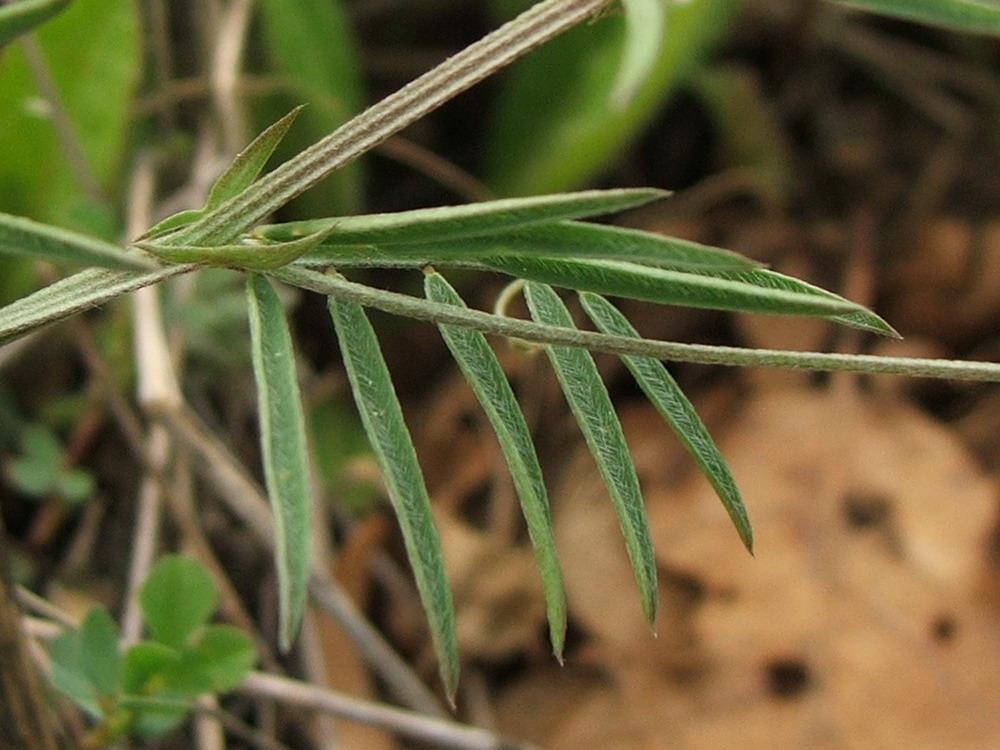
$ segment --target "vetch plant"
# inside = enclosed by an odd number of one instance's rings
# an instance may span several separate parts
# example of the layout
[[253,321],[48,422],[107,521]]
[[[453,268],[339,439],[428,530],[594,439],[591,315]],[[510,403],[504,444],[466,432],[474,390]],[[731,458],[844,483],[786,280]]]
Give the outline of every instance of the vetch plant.
[[[303,615],[309,575],[309,466],[292,339],[273,284],[281,283],[325,295],[356,404],[384,477],[426,613],[446,692],[454,697],[459,660],[453,607],[428,495],[379,342],[365,310],[371,308],[435,324],[485,411],[508,463],[541,571],[553,651],[561,658],[566,632],[565,598],[544,483],[525,420],[485,335],[514,337],[543,345],[602,476],[618,516],[646,617],[654,619],[657,605],[654,556],[636,474],[613,407],[589,352],[600,351],[620,355],[647,397],[675,431],[719,495],[746,549],[754,547],[749,516],[727,467],[704,426],[660,360],[1000,380],[1000,364],[711,347],[643,339],[607,297],[742,312],[816,317],[884,336],[897,336],[890,325],[865,307],[722,249],[653,234],[580,221],[666,198],[665,192],[647,189],[584,191],[400,212],[261,225],[272,212],[402,128],[551,37],[605,10],[610,0],[545,0],[263,176],[263,168],[296,117],[294,111],[257,137],[217,180],[203,208],[174,214],[125,247],[13,216],[0,215],[0,251],[79,264],[90,267],[0,309],[0,344],[119,296],[208,266],[245,272],[265,478],[275,521],[281,644],[290,646]],[[83,638],[93,638],[106,646],[115,636],[106,616],[93,615],[75,637],[55,649],[85,691],[68,678],[62,687],[95,714],[101,697],[137,689],[116,664],[84,665]],[[523,286],[530,321],[469,309],[442,272],[457,268],[504,273]],[[424,277],[424,298],[381,290],[349,279],[340,272],[382,268],[411,269]],[[650,67],[646,24],[631,23],[632,51],[614,89],[619,100],[627,100]],[[949,9],[975,6],[974,19],[1000,15],[976,2],[924,2],[938,20],[953,22]],[[577,329],[558,288],[576,295],[598,332]],[[187,623],[160,645],[176,650],[203,621]],[[658,17],[654,2],[631,1],[625,10]],[[156,666],[163,651],[151,646],[143,664]]]

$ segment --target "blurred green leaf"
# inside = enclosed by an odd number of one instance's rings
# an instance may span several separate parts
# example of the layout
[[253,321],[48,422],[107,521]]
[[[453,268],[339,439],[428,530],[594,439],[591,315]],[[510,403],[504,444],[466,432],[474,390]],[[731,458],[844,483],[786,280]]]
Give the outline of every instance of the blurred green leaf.
[[766,200],[775,205],[782,205],[793,189],[794,168],[789,144],[784,131],[775,114],[772,103],[768,101],[755,72],[748,68],[730,65],[701,69],[689,79],[688,89],[700,99],[710,115],[723,166],[728,170],[738,170],[755,180],[753,185]]
[[[477,397],[494,430],[508,465],[527,525],[541,574],[547,609],[551,641],[555,655],[561,662],[566,630],[566,605],[563,578],[557,555],[547,494],[529,429],[509,383],[495,355],[482,333],[465,327],[441,325],[439,329],[448,347]],[[464,302],[441,274],[429,273],[425,278],[426,297],[433,301],[465,307]]]
[[97,606],[88,612],[78,629],[62,634],[49,643],[49,654],[52,661],[51,680],[56,688],[95,718],[101,717],[108,706],[107,699],[116,697],[120,693],[123,671],[123,663],[119,648],[120,635],[116,625],[106,610]]
[[38,498],[54,495],[67,504],[81,503],[92,497],[96,487],[94,477],[86,471],[64,466],[64,447],[51,429],[41,425],[28,425],[20,435],[20,454],[11,460],[7,468],[10,480],[21,491]]
[[149,574],[140,591],[140,603],[145,620],[154,639],[170,648],[180,648],[196,630],[206,624],[216,609],[217,597],[214,582],[201,565],[191,559],[171,554],[160,560]]
[[[341,0],[264,0],[259,4],[264,20],[263,29],[266,50],[273,59],[276,68],[290,80],[296,104],[307,101],[310,105],[303,114],[304,127],[281,148],[281,155],[292,155],[334,130],[361,110],[364,103],[361,66],[346,6]],[[354,213],[360,208],[363,198],[363,166],[356,161],[340,169],[297,201],[306,215],[327,215],[331,213]]]
[[[621,64],[626,35],[625,19],[609,14],[594,23],[581,25],[553,40],[516,63],[502,77],[500,90],[485,146],[487,183],[502,195],[521,195],[556,192],[577,188],[589,181],[648,123],[679,82],[709,52],[726,31],[741,0],[701,0],[685,3],[670,3],[665,18],[665,37],[651,70],[626,106],[615,106],[611,96]],[[532,3],[527,0],[495,2],[503,8],[503,17]]]
[[[113,189],[128,143],[126,133],[131,112],[132,95],[141,70],[140,33],[136,3],[119,0],[83,0],[71,4],[62,14],[37,30],[37,40],[72,128],[91,171],[105,190]],[[86,193],[78,183],[55,135],[50,104],[42,99],[33,81],[24,51],[14,44],[0,60],[0,182],[0,210],[66,226]]]
[[[655,619],[657,606],[656,566],[648,522],[634,465],[613,405],[592,357],[584,348],[547,346],[546,350],[569,405],[579,425],[606,485],[616,511],[639,590],[644,613],[651,624]],[[537,322],[569,328],[575,327],[569,312],[552,287],[529,281],[525,287],[525,295],[532,316]]]
[[226,692],[238,686],[256,661],[256,653],[248,636],[235,627],[223,625],[213,625],[206,628],[196,642],[182,652],[179,659],[168,670],[166,683],[167,693],[177,693],[194,697],[206,692]]
[[617,107],[624,107],[633,99],[644,81],[653,70],[663,41],[665,22],[665,0],[621,0],[625,10],[625,42],[623,56],[611,94],[612,103]]
[[408,429],[375,333],[361,305],[330,297],[328,303],[356,404],[385,480],[389,496],[399,523],[419,594],[426,613],[443,683],[449,699],[453,701],[458,681],[459,663],[454,609],[443,561],[440,541],[432,516],[430,501]]
[[936,25],[961,31],[995,36],[1000,35],[1000,5],[994,0],[836,0],[838,4],[853,7],[867,11],[932,25]]
[[119,650],[120,634],[117,626],[105,609],[98,607],[90,610],[79,628],[80,664],[83,673],[101,696],[115,695],[120,689],[122,674],[122,658]]
[[282,649],[287,650],[295,637],[306,605],[311,533],[311,492],[304,417],[296,370],[293,344],[280,300],[268,279],[251,273],[247,279],[253,363],[258,395],[261,447],[266,485],[275,523],[275,550],[279,587],[279,638]]
[[16,0],[12,3],[0,6],[0,48],[22,34],[50,19],[68,6],[72,0]]

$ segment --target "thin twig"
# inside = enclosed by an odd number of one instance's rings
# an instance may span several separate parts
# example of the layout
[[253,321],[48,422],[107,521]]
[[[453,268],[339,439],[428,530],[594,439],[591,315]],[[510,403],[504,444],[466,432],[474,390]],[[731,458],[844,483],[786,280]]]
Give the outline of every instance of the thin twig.
[[259,672],[253,672],[248,675],[240,689],[245,694],[268,698],[328,713],[345,719],[388,730],[399,736],[421,741],[439,747],[460,750],[529,750],[532,746],[505,739],[490,731],[465,725],[455,722],[431,717],[369,701],[362,700],[286,678],[277,677]]

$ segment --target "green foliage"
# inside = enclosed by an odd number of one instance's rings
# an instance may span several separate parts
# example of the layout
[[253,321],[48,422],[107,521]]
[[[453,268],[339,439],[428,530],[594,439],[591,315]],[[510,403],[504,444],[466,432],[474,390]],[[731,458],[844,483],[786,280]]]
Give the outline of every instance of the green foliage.
[[306,445],[305,419],[303,414],[295,367],[293,345],[279,298],[266,278],[251,273],[247,279],[253,366],[257,384],[261,431],[261,445],[266,483],[274,515],[281,619],[280,624],[280,641],[283,648],[288,649],[297,631],[304,610],[309,569],[309,543],[311,531],[310,476]]
[[[646,125],[684,77],[712,49],[727,28],[740,0],[703,0],[682,3],[669,0],[630,1],[625,7],[630,13],[641,10],[643,17],[627,19],[613,9],[597,23],[580,25],[517,63],[504,76],[486,147],[486,182],[502,195],[524,195],[575,189],[594,176]],[[527,0],[494,0],[503,17],[530,4]],[[662,11],[662,22],[648,20]]]
[[996,36],[1000,35],[1000,5],[994,0],[835,0],[840,4],[921,23],[937,25],[962,31]]
[[[135,3],[118,0],[78,0],[36,33],[39,47],[65,113],[57,113],[48,109],[36,84],[25,52],[18,43],[5,50],[0,62],[0,202],[0,209],[41,220],[93,231],[94,225],[80,223],[81,209],[97,198],[79,176],[81,169],[92,174],[100,191],[112,188],[125,154],[132,95],[140,68],[139,25]],[[55,118],[66,116],[80,146],[84,163],[74,169],[61,148]],[[5,7],[7,13],[25,2]],[[98,208],[92,208],[83,212],[88,215]]]
[[[701,347],[640,339],[625,318],[597,294],[740,312],[810,316],[892,337],[894,330],[874,313],[842,297],[764,268],[731,252],[652,234],[579,221],[663,197],[652,190],[590,191],[389,214],[337,217],[256,227],[265,217],[417,118],[549,37],[589,18],[607,5],[600,0],[546,1],[270,172],[257,176],[291,125],[292,113],[257,138],[221,177],[203,209],[178,214],[150,230],[137,246],[120,250],[97,240],[14,217],[0,217],[0,251],[94,265],[0,309],[0,345],[101,303],[185,273],[221,265],[245,274],[253,368],[258,390],[264,474],[275,517],[282,646],[289,646],[304,610],[309,570],[310,500],[305,428],[291,336],[272,279],[325,294],[364,431],[382,470],[422,599],[447,694],[454,697],[459,663],[453,606],[427,490],[380,345],[365,307],[435,322],[495,429],[522,505],[541,570],[554,651],[560,654],[565,634],[565,603],[541,471],[516,401],[482,333],[512,336],[543,343],[617,511],[647,618],[655,616],[657,587],[653,552],[636,474],[613,407],[587,348],[621,355],[648,398],[677,432],[717,492],[746,547],[753,545],[748,515],[725,464],[690,404],[653,355],[724,364],[758,364],[1000,380],[999,365]],[[665,39],[657,46],[656,22],[606,17],[534,55],[508,82],[493,146],[495,183],[510,194],[577,183],[620,147],[686,67],[719,35],[735,0],[702,0],[668,8]],[[53,680],[58,687],[98,720],[109,737],[163,731],[182,719],[194,695],[237,685],[253,660],[249,644],[234,630],[206,624],[216,602],[209,581],[187,562],[174,560],[157,569],[142,592],[143,610],[153,636],[118,656],[118,635],[106,612],[89,615],[80,629],[53,642]],[[392,293],[346,279],[328,267],[421,268],[430,262],[437,267],[497,271],[524,281],[531,322],[468,309],[441,274],[426,268],[425,298]],[[263,5],[280,63],[311,87],[328,85],[351,64],[334,52],[319,54],[321,34],[301,27],[285,2]],[[551,285],[578,292],[601,334],[579,330]],[[132,17],[101,0],[82,1],[88,29],[101,20],[120,31]],[[116,156],[91,133],[99,175],[111,174]],[[0,153],[15,152],[1,118],[11,110],[0,100]],[[657,14],[652,4],[635,0],[625,6],[630,13]],[[48,179],[41,161],[19,177]],[[297,34],[311,41],[300,51],[290,46]],[[115,54],[115,71],[132,53]],[[315,73],[307,68],[313,54],[321,63]],[[120,136],[121,122],[102,122]],[[626,39],[632,50],[618,66]]]
[[15,487],[29,495],[40,498],[55,497],[67,504],[76,504],[85,502],[91,498],[96,490],[94,476],[82,469],[65,466],[64,448],[55,434],[49,429],[41,425],[31,425],[24,429],[20,437],[20,454],[11,461],[7,468],[9,478]]
[[218,604],[213,581],[199,564],[180,556],[167,556],[152,570],[140,592],[141,610],[152,637],[122,650],[119,630],[105,609],[95,608],[88,613],[78,629],[56,637],[49,645],[52,684],[96,721],[91,737],[111,745],[128,736],[155,736],[176,727],[188,715],[195,697],[210,692],[225,692],[238,686],[255,663],[255,653],[248,636],[231,626],[208,623]]
[[439,539],[431,512],[430,502],[410,436],[386,365],[374,331],[362,307],[355,303],[330,297],[328,305],[336,328],[344,363],[365,429],[385,478],[389,495],[398,519],[419,592],[429,620],[432,638],[439,661],[441,674],[448,696],[453,699],[457,687],[459,663],[453,604],[444,568]]
[[72,0],[22,0],[11,5],[0,6],[0,48],[22,34],[43,23],[66,8]]
[[[263,32],[274,67],[290,81],[293,102],[309,102],[303,116],[305,127],[301,133],[293,134],[284,152],[287,157],[341,125],[361,110],[364,99],[361,64],[346,7],[342,0],[298,0],[292,4],[284,0],[265,0],[259,5],[264,19]],[[360,209],[364,178],[362,166],[356,163],[340,170],[327,181],[300,199],[298,209],[307,215],[332,211],[354,212]],[[278,106],[287,108],[285,103],[290,97],[279,97]]]

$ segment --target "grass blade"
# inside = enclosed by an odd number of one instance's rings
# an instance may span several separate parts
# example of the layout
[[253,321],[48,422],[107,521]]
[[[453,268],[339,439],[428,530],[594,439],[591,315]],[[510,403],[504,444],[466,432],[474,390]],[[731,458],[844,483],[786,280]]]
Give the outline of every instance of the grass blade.
[[88,269],[49,285],[0,309],[0,345],[8,343],[47,325],[59,321],[120,296],[192,270],[191,266],[178,265],[145,272],[99,269]]
[[0,213],[0,254],[22,255],[42,260],[72,263],[80,265],[120,269],[126,268],[149,270],[156,268],[157,264],[147,257],[93,237],[37,222],[21,217]]
[[266,485],[274,517],[277,568],[279,588],[280,644],[285,651],[289,648],[300,624],[307,597],[311,520],[310,497],[310,479],[302,405],[297,379],[292,342],[280,300],[268,280],[258,274],[248,274],[247,284],[253,364],[257,387],[260,417],[261,447]]
[[[723,458],[695,409],[661,362],[650,357],[622,356],[623,360],[648,398],[664,418],[695,460],[721,500],[746,548],[752,553],[753,541],[751,524],[737,486]],[[580,298],[586,312],[602,332],[618,336],[639,338],[639,335],[624,316],[604,298],[590,293],[581,293]]]
[[364,244],[380,245],[401,243],[408,244],[449,240],[492,234],[538,223],[608,214],[645,204],[670,195],[666,191],[642,188],[636,189],[597,190],[438,207],[393,213],[352,216],[263,226],[253,231],[256,236],[266,239],[284,241],[333,227],[333,231],[324,242],[324,246]]
[[[610,398],[591,355],[582,349],[549,345],[546,350],[570,406],[579,424],[608,489],[617,513],[640,593],[644,612],[651,623],[655,620],[657,602],[656,570],[649,527],[633,462]],[[568,310],[553,290],[546,285],[530,282],[525,286],[525,295],[533,318],[540,323],[572,328],[573,322]]]
[[487,266],[521,278],[573,289],[674,305],[734,311],[773,314],[792,314],[825,317],[865,311],[864,307],[833,295],[829,297],[784,289],[763,287],[742,280],[645,267],[631,263],[612,261],[588,261],[518,256],[497,256],[483,261]]
[[[551,642],[555,654],[561,661],[566,629],[566,606],[563,579],[557,556],[547,494],[534,446],[525,420],[509,383],[493,351],[481,333],[466,327],[441,325],[439,329],[448,347],[477,397],[493,427],[506,460],[519,498],[540,571],[547,608]],[[462,299],[440,274],[430,273],[425,276],[425,290],[427,298],[436,302],[464,307]]]
[[454,609],[443,562],[440,541],[432,516],[429,498],[411,439],[374,330],[360,305],[331,297],[327,303],[336,328],[344,362],[362,421],[387,485],[389,497],[399,521],[405,545],[428,621],[442,679],[449,698],[453,700],[458,680],[459,664]]

